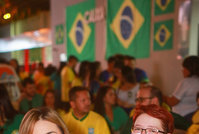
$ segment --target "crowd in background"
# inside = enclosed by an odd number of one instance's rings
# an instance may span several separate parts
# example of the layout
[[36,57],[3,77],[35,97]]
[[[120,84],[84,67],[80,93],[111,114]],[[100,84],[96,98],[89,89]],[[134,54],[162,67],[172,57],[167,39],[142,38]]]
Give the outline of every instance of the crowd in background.
[[[198,110],[199,102],[199,56],[190,56],[184,59],[182,64],[184,77],[179,83],[171,97],[164,96],[159,88],[152,84],[146,72],[136,66],[136,59],[131,56],[118,54],[108,58],[107,63],[107,69],[102,70],[101,63],[97,61],[92,62],[88,61],[83,61],[78,64],[80,64],[78,70],[76,67],[78,60],[75,56],[69,56],[67,63],[61,62],[58,69],[51,65],[44,67],[43,63],[39,63],[35,66],[32,67],[30,72],[26,72],[23,66],[19,66],[17,60],[13,59],[8,62],[2,59],[0,60],[0,64],[6,64],[12,66],[16,72],[18,78],[17,85],[20,91],[20,95],[17,100],[13,100],[10,95],[7,84],[0,83],[0,133],[6,134],[10,134],[15,131],[18,131],[19,126],[24,114],[33,108],[44,106],[56,111],[63,120],[68,128],[69,133],[74,134],[87,131],[90,134],[104,133],[105,134],[131,134],[133,123],[134,108],[143,105],[145,106],[154,104],[170,112],[174,120],[175,129],[183,130],[190,134],[195,134],[199,126],[199,114]],[[89,128],[90,124],[95,128]]]

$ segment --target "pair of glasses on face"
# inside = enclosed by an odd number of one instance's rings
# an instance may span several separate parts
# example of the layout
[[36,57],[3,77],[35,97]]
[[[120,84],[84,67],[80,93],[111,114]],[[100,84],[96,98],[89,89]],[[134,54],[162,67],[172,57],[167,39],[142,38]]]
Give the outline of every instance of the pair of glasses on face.
[[167,134],[163,131],[161,131],[155,128],[147,128],[145,129],[137,127],[134,127],[133,129],[132,127],[131,134],[142,134],[143,131],[145,131],[145,134],[161,134],[159,133],[163,134]]
[[152,99],[154,97],[139,97],[134,100],[137,102],[141,102],[141,103],[148,99]]

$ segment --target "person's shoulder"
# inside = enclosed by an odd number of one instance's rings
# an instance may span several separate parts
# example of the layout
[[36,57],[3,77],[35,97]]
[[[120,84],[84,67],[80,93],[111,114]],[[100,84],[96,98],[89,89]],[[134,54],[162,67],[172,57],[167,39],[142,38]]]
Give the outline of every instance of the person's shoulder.
[[15,120],[19,121],[20,123],[23,118],[25,116],[22,114],[18,114],[15,116]]
[[34,98],[42,98],[44,97],[40,94],[35,94]]
[[121,107],[117,106],[113,107],[113,110],[118,111],[121,112],[119,111],[123,112],[124,111]]
[[93,111],[90,111],[89,114],[90,117],[97,119],[104,119],[104,117],[97,113]]
[[199,81],[199,77],[195,76],[190,76],[192,77],[186,77],[179,82],[182,83],[188,84],[195,83],[195,82],[198,83]]
[[138,68],[133,69],[137,72],[145,72],[143,69],[139,68]]

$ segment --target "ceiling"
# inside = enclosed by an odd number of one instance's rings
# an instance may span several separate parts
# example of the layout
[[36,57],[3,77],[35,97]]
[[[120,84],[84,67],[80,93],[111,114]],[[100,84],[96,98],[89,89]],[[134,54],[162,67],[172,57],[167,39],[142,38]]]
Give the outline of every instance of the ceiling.
[[[49,11],[50,9],[50,0],[0,0],[0,26],[5,24],[9,24],[10,23],[17,20],[24,19],[37,14],[43,11]],[[3,15],[9,12],[11,14],[11,18],[7,20],[5,20],[3,19]]]

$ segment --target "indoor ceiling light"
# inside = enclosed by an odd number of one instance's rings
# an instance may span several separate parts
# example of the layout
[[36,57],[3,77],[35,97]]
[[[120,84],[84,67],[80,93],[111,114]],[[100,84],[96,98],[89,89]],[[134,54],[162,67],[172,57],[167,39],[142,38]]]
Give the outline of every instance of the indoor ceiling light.
[[11,18],[11,14],[9,13],[7,13],[3,15],[3,18],[6,20]]

